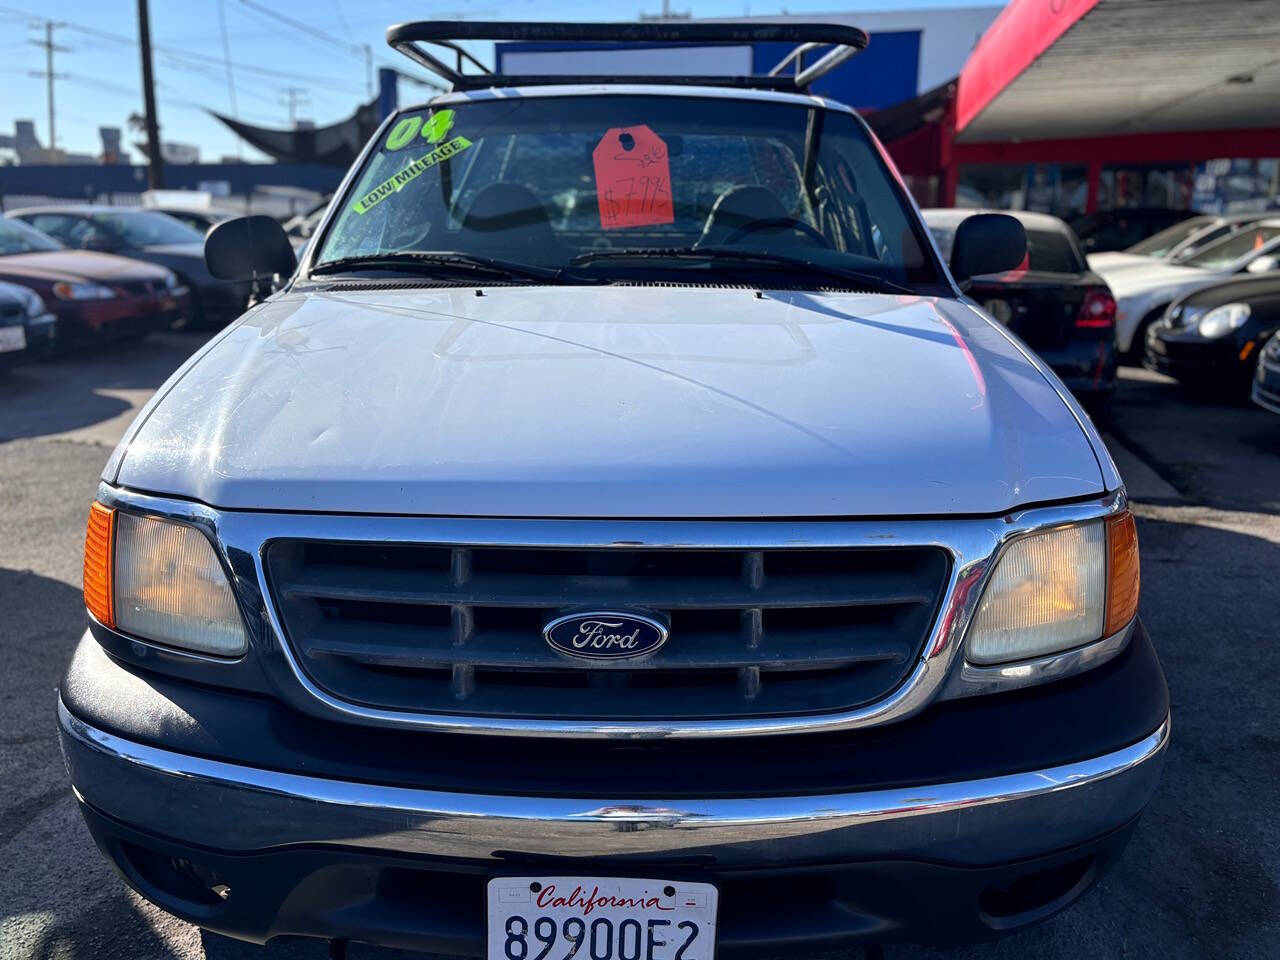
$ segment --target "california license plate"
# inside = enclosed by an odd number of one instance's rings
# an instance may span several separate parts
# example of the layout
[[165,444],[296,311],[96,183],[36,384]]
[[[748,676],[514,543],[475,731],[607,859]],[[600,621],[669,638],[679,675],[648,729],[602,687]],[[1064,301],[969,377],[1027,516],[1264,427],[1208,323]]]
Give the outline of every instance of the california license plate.
[[25,349],[26,345],[25,329],[21,326],[5,326],[0,328],[0,352],[11,352]]
[[541,876],[537,877],[505,877],[489,880],[487,892],[487,960],[713,960],[718,891],[712,884],[630,878]]

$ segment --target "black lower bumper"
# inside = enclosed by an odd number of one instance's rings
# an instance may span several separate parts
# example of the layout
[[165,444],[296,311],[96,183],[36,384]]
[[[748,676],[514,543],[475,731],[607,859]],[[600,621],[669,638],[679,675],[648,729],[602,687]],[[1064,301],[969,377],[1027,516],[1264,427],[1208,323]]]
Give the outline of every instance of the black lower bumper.
[[304,719],[270,700],[200,687],[120,665],[86,637],[62,686],[60,713],[63,749],[90,831],[130,885],[164,909],[218,933],[259,942],[286,936],[352,939],[448,954],[477,955],[483,951],[485,880],[499,874],[623,875],[716,883],[720,890],[720,955],[802,954],[876,941],[954,943],[978,939],[1038,921],[1077,900],[1116,859],[1155,786],[1168,732],[1168,691],[1151,643],[1140,625],[1116,658],[1079,676],[1040,687],[938,704],[913,720],[849,734],[731,741],[635,744],[506,742],[504,738],[409,734]]
[[[983,940],[1036,923],[1071,905],[1095,885],[1122,853],[1136,825],[1136,819],[1090,841],[1033,858],[979,867],[961,867],[916,860],[892,860],[731,869],[697,862],[607,864],[600,861],[532,860],[515,857],[493,864],[324,849],[287,849],[232,856],[164,840],[117,822],[82,804],[82,811],[94,839],[136,891],[168,911],[216,933],[261,943],[283,936],[350,940],[449,955],[483,956],[485,935],[485,883],[498,874],[622,875],[715,883],[720,893],[717,954],[726,957],[805,956],[869,943],[906,942],[947,945]],[[215,885],[226,899],[209,891]]]
[[1037,348],[1037,352],[1074,395],[1085,404],[1100,403],[1109,399],[1114,393],[1118,362],[1115,346],[1110,340],[1075,340],[1063,346]]

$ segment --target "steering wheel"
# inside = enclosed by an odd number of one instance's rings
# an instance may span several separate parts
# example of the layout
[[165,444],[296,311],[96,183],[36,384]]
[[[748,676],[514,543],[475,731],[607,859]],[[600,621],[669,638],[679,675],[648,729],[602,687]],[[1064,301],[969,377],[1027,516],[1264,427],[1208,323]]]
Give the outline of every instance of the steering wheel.
[[739,242],[744,238],[761,230],[789,228],[804,235],[818,246],[827,249],[832,249],[832,245],[823,234],[810,225],[798,219],[790,217],[781,217],[777,218],[767,218],[750,221],[735,230],[724,239],[723,245],[731,245]]

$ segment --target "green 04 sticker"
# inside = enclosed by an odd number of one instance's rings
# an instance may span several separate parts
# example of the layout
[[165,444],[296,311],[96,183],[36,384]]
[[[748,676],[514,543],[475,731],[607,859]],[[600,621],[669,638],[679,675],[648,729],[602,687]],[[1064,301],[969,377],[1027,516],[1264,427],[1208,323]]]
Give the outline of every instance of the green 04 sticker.
[[385,145],[387,151],[396,151],[404,148],[417,139],[418,134],[429,143],[439,143],[447,136],[454,124],[455,112],[451,109],[437,111],[424,122],[420,115],[408,116],[397,122],[388,135]]

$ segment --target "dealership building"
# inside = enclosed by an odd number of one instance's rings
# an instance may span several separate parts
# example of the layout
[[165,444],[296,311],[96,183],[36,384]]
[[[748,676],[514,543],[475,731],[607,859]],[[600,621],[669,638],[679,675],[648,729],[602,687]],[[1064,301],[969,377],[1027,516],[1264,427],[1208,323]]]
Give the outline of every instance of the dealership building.
[[[1064,216],[1117,208],[1166,207],[1214,212],[1269,208],[1280,203],[1280,3],[1230,0],[1012,0],[1006,5],[872,12],[862,11],[747,18],[754,23],[786,20],[858,25],[871,35],[869,49],[814,83],[814,92],[846,102],[868,117],[922,205],[1032,209]],[[499,72],[745,74],[766,72],[788,52],[784,43],[686,49],[674,63],[661,62],[674,54],[630,44],[585,45],[498,43],[494,57]]]
[[1127,207],[1168,207],[1216,212],[1277,207],[1280,188],[1280,4],[1215,0],[1012,0],[984,33],[954,80],[920,92],[915,98],[868,115],[922,204],[1032,208],[1064,216]]

